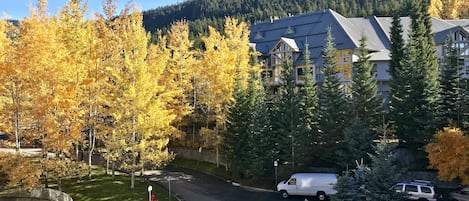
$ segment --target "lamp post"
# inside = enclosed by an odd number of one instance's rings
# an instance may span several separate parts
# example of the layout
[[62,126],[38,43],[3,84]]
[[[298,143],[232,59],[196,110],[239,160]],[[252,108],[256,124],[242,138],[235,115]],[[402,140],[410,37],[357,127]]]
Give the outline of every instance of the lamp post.
[[171,201],[171,178],[172,180],[171,176],[169,176],[167,177],[168,183],[168,189],[169,197],[169,201]]
[[150,184],[148,187],[149,197],[149,201],[153,201],[151,199],[152,192],[151,194],[152,188],[152,187]]
[[278,171],[277,173],[278,165],[278,160],[280,159],[278,159],[273,162],[273,163],[275,171],[275,185],[277,185],[278,181]]

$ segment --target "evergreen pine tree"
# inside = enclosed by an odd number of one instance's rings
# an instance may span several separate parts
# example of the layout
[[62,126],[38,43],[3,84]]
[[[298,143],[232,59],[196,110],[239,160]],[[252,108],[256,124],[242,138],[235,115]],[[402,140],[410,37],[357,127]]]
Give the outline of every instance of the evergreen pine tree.
[[439,91],[437,60],[436,55],[436,50],[431,29],[431,22],[428,13],[428,0],[413,0],[409,3],[412,7],[411,18],[412,20],[408,43],[405,50],[405,56],[401,70],[398,74],[398,80],[408,80],[399,84],[398,89],[393,88],[392,93],[391,111],[394,115],[393,119],[397,126],[396,130],[399,137],[410,149],[417,150],[427,143],[435,129],[436,117],[436,111],[438,111]]
[[[265,98],[265,92],[257,69],[253,69],[250,74],[247,91],[247,101],[248,105],[247,109],[250,114],[246,122],[248,122],[248,129],[249,135],[248,142],[249,152],[248,150],[249,163],[246,167],[247,171],[246,175],[250,178],[255,180],[268,175],[267,173],[272,169],[271,167],[273,159],[272,152],[273,148],[272,143],[271,126],[268,109]],[[253,65],[258,63],[254,57]]]
[[334,188],[337,192],[332,199],[332,201],[366,201],[366,188],[365,184],[368,172],[369,172],[369,168],[363,164],[363,160],[359,164],[357,159],[356,162],[357,168],[351,171],[347,171],[344,175],[339,177],[337,182],[334,186]]
[[333,188],[338,192],[330,199],[333,201],[346,201],[344,200],[351,201],[361,201],[364,200],[360,198],[363,198],[359,196],[359,190],[358,192],[359,187],[356,182],[355,178],[351,174],[350,172],[346,172],[344,175],[339,177],[336,184],[335,184]]
[[227,125],[227,129],[224,140],[224,150],[228,165],[231,169],[231,173],[236,177],[243,177],[245,168],[248,162],[247,160],[251,156],[246,156],[248,151],[248,142],[249,138],[248,123],[250,121],[246,121],[249,117],[249,109],[247,97],[246,90],[242,88],[241,80],[238,77],[237,79],[234,92],[234,106],[230,108]]
[[375,146],[375,153],[370,155],[372,161],[371,168],[367,174],[365,183],[367,191],[366,196],[367,200],[380,201],[387,201],[391,200],[396,201],[404,200],[401,194],[389,189],[402,178],[401,177],[401,172],[402,172],[396,164],[396,156],[393,151],[395,147],[389,143],[389,140],[383,137],[380,143]]
[[359,49],[358,61],[354,64],[354,68],[351,89],[352,94],[350,108],[352,120],[344,132],[343,146],[338,149],[340,160],[338,160],[344,163],[341,165],[347,165],[356,160],[363,158],[367,162],[367,153],[372,153],[372,142],[377,136],[375,131],[379,123],[382,104],[382,99],[377,94],[377,89],[376,82],[373,78],[375,76],[371,73],[372,65],[369,61],[370,56],[366,47],[366,39],[363,35]]
[[441,70],[440,81],[440,94],[441,98],[440,109],[440,117],[441,121],[440,128],[441,128],[451,122],[455,124],[455,126],[461,128],[462,124],[461,119],[462,108],[461,101],[461,90],[460,81],[461,77],[460,75],[461,67],[458,62],[458,50],[453,46],[454,42],[450,36],[447,44],[445,45],[445,49],[444,64]]
[[300,127],[301,113],[299,105],[299,97],[297,93],[296,79],[295,78],[294,69],[290,60],[285,62],[282,69],[282,83],[278,89],[278,98],[274,104],[276,103],[273,120],[274,131],[276,132],[276,146],[279,153],[279,159],[288,163],[291,167],[291,171],[295,171],[295,165],[298,159],[294,154],[303,153],[303,147],[299,147],[299,140],[303,140],[305,133],[302,133]]
[[364,159],[365,163],[369,161],[368,153],[372,153],[373,147],[372,143],[375,138],[375,134],[367,125],[362,119],[358,118],[353,118],[349,125],[344,130],[344,140],[343,146],[339,147],[337,151],[338,156],[337,161],[339,161],[339,165],[344,168],[349,167],[354,164],[354,161],[357,160]]
[[[321,158],[326,161],[336,158],[333,151],[337,149],[336,142],[343,139],[343,133],[344,123],[346,116],[347,100],[345,96],[344,90],[337,75],[336,66],[336,50],[333,42],[332,31],[329,27],[326,44],[323,51],[323,65],[322,69],[324,78],[323,82],[319,86],[319,109],[320,119],[319,123],[320,131],[320,143],[322,147],[321,153],[324,153]],[[333,162],[335,161],[328,161]]]
[[303,53],[304,57],[304,70],[305,74],[303,80],[303,85],[299,91],[299,106],[301,113],[300,127],[303,131],[305,139],[298,139],[305,151],[300,155],[298,155],[299,159],[299,163],[306,165],[311,162],[315,158],[316,148],[313,144],[317,144],[318,138],[318,124],[319,119],[318,110],[318,99],[316,85],[315,86],[312,70],[312,65],[310,61],[310,57],[309,46],[307,42]]
[[363,120],[365,124],[371,128],[376,128],[380,122],[381,110],[383,102],[382,103],[382,98],[378,96],[377,91],[377,84],[375,79],[374,81],[375,74],[372,74],[371,72],[373,65],[369,62],[370,56],[367,49],[366,42],[366,37],[363,35],[359,49],[358,61],[354,63],[353,70],[354,68],[351,89],[352,94],[351,107],[352,105],[351,112],[353,116]]
[[462,118],[461,120],[463,125],[462,128],[466,133],[469,132],[469,79],[465,78],[466,79],[461,79],[461,84],[460,82],[461,88],[461,107],[462,105],[461,111],[463,111],[461,117]]

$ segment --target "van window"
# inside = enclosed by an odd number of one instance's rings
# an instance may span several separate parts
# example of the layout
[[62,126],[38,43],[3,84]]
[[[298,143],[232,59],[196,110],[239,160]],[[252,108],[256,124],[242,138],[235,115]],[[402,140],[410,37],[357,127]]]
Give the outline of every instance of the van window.
[[296,185],[296,178],[292,178],[288,181],[288,185]]
[[405,188],[405,192],[418,192],[418,190],[417,186],[413,185],[406,185]]

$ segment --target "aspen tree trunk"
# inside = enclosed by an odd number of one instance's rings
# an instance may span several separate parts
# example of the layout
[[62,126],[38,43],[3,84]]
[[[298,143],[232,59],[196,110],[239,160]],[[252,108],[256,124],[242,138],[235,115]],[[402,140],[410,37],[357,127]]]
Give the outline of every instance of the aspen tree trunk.
[[106,167],[105,174],[108,175],[109,167],[110,160],[109,157],[110,159],[109,155],[106,160]]
[[132,159],[131,176],[131,187],[130,187],[132,191],[134,191],[135,183],[135,174],[136,160],[135,151],[136,137],[135,126],[136,122],[135,115],[132,115],[132,136],[133,142],[132,149],[131,154],[132,152]]
[[[92,157],[95,146],[96,136],[95,120],[92,124],[92,127],[89,132],[89,140],[88,159],[88,177],[90,181],[92,178]],[[90,106],[90,118],[96,118],[96,108],[93,112],[93,108],[94,107]]]
[[16,152],[19,152],[20,150],[19,133],[19,113],[18,109],[15,109],[14,116],[14,122],[15,126],[14,124],[15,129],[14,134],[15,132],[15,146]]

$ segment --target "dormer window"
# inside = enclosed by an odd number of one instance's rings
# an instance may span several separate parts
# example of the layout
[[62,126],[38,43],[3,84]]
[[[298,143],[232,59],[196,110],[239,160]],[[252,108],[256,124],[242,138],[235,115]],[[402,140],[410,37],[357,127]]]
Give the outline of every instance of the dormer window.
[[286,30],[284,34],[285,35],[294,34],[295,33],[294,28],[293,29],[290,25]]
[[257,32],[254,38],[254,40],[259,40],[263,39],[263,34],[261,32]]

